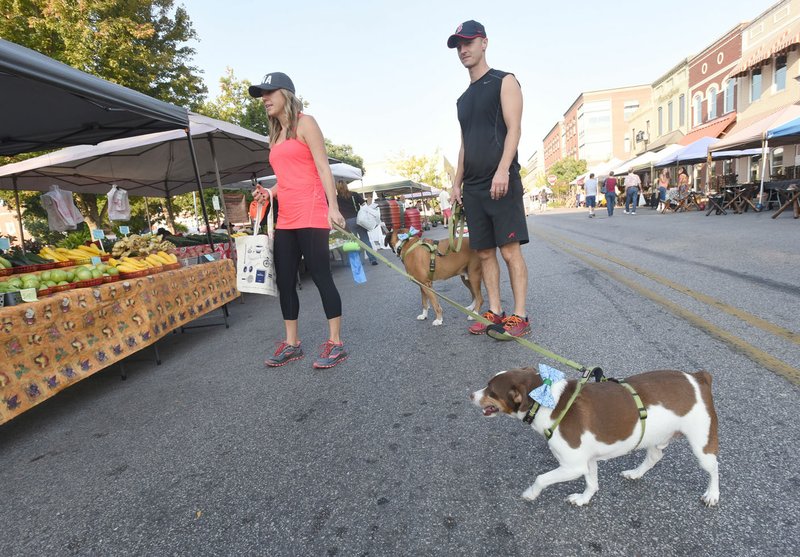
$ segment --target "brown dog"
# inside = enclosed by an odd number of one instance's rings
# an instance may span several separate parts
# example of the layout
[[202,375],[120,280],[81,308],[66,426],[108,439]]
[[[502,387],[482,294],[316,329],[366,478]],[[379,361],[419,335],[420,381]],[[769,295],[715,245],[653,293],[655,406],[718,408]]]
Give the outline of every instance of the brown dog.
[[567,501],[578,506],[587,504],[598,489],[597,463],[629,453],[638,448],[647,451],[644,459],[637,467],[621,472],[624,478],[638,480],[662,458],[663,451],[675,436],[684,435],[701,467],[709,476],[708,486],[701,499],[706,506],[716,506],[719,500],[718,449],[718,420],[711,393],[712,376],[706,372],[688,373],[670,370],[659,370],[631,376],[626,381],[639,395],[645,414],[637,409],[637,402],[628,390],[617,382],[586,383],[559,425],[553,426],[577,388],[578,381],[564,378],[548,378],[555,407],[532,410],[531,393],[546,382],[534,368],[520,368],[499,372],[488,383],[487,387],[474,392],[469,396],[487,418],[503,414],[522,420],[527,419],[534,430],[548,438],[548,447],[560,464],[558,468],[538,476],[535,481],[521,496],[531,502],[549,485],[585,477],[586,486],[583,492],[570,495]]
[[[409,274],[423,284],[430,287],[434,281],[447,279],[459,274],[462,281],[472,295],[472,302],[467,308],[479,314],[483,301],[481,290],[481,263],[476,251],[470,248],[468,238],[463,238],[461,248],[458,252],[448,253],[449,239],[444,239],[435,244],[429,240],[423,240],[416,236],[403,240],[397,238],[408,234],[408,230],[403,228],[389,231],[384,241],[400,258]],[[443,323],[442,308],[435,293],[421,287],[422,313],[416,317],[419,321],[427,319],[429,306],[433,307],[436,317],[432,324],[437,327]],[[433,259],[433,271],[431,274],[431,263]]]

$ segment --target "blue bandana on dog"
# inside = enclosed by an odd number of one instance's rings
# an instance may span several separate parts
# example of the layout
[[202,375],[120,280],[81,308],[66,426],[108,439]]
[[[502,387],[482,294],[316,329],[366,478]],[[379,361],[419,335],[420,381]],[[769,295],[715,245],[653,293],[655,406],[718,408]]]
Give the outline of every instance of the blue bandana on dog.
[[417,235],[420,231],[416,229],[412,226],[409,230],[408,233],[402,233],[397,235],[397,238],[402,241],[407,240],[411,237]]
[[553,383],[563,380],[566,376],[560,371],[544,364],[539,364],[539,373],[544,383],[529,393],[529,397],[544,407],[549,408],[554,408],[556,403],[552,395],[552,387]]

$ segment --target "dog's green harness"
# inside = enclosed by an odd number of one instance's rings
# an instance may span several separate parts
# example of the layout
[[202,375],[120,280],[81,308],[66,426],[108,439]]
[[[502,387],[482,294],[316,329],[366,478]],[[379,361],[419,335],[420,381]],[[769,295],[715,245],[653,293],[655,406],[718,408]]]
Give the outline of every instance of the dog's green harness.
[[[640,436],[634,449],[638,448],[644,436],[647,416],[647,411],[639,395],[633,387],[633,386],[624,380],[620,380],[605,377],[600,368],[595,368],[589,373],[584,375],[577,385],[575,390],[568,401],[565,407],[561,412],[552,425],[544,430],[544,434],[547,440],[549,440],[558,426],[564,418],[579,395],[584,385],[593,374],[596,382],[602,382],[609,381],[617,383],[630,392],[637,406],[641,428]],[[522,421],[528,424],[532,423],[541,406],[538,402],[534,401],[533,405],[526,414]]]

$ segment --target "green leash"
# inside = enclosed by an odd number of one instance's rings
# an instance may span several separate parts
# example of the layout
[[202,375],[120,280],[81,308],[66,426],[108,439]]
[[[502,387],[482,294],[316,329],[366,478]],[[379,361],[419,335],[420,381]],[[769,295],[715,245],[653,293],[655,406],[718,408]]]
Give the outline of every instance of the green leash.
[[[334,228],[339,231],[349,236],[352,241],[358,242],[359,245],[393,270],[409,279],[410,281],[427,290],[435,294],[440,298],[464,314],[482,323],[489,325],[494,324],[472,310],[470,310],[444,295],[436,291],[432,288],[422,283],[391,262],[382,255],[363,242],[355,235],[334,223]],[[511,337],[520,344],[554,361],[558,362],[579,372],[588,378],[594,368],[588,368],[578,363],[561,356],[545,348],[526,339],[518,337]],[[461,228],[463,231],[463,223]]]
[[[637,406],[641,428],[640,437],[634,449],[638,447],[644,437],[647,413],[641,398],[632,386],[624,380],[617,380],[604,377],[602,370],[598,367],[589,368],[566,358],[524,338],[512,337],[515,341],[529,349],[579,372],[582,376],[567,404],[551,426],[545,430],[545,436],[549,440],[579,395],[583,387],[590,377],[594,376],[596,381],[611,381],[616,382],[630,392]],[[364,249],[395,271],[404,276],[417,285],[433,293],[464,314],[487,325],[493,324],[478,313],[470,310],[422,283],[384,257],[379,253],[363,242],[355,235],[334,223],[334,227],[339,231],[347,235]],[[526,423],[531,424],[540,407],[539,403],[534,401],[534,404],[523,419]],[[460,248],[462,235],[460,236],[457,252]],[[459,231],[463,234],[463,220]],[[453,239],[451,235],[450,243],[452,247]]]

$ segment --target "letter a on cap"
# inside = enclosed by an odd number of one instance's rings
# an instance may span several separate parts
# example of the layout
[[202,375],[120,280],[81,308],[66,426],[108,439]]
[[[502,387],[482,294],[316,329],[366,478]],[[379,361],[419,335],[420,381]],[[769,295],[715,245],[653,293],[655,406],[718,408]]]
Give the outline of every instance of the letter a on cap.
[[266,84],[270,84],[271,86],[271,74],[266,77],[265,82]]

